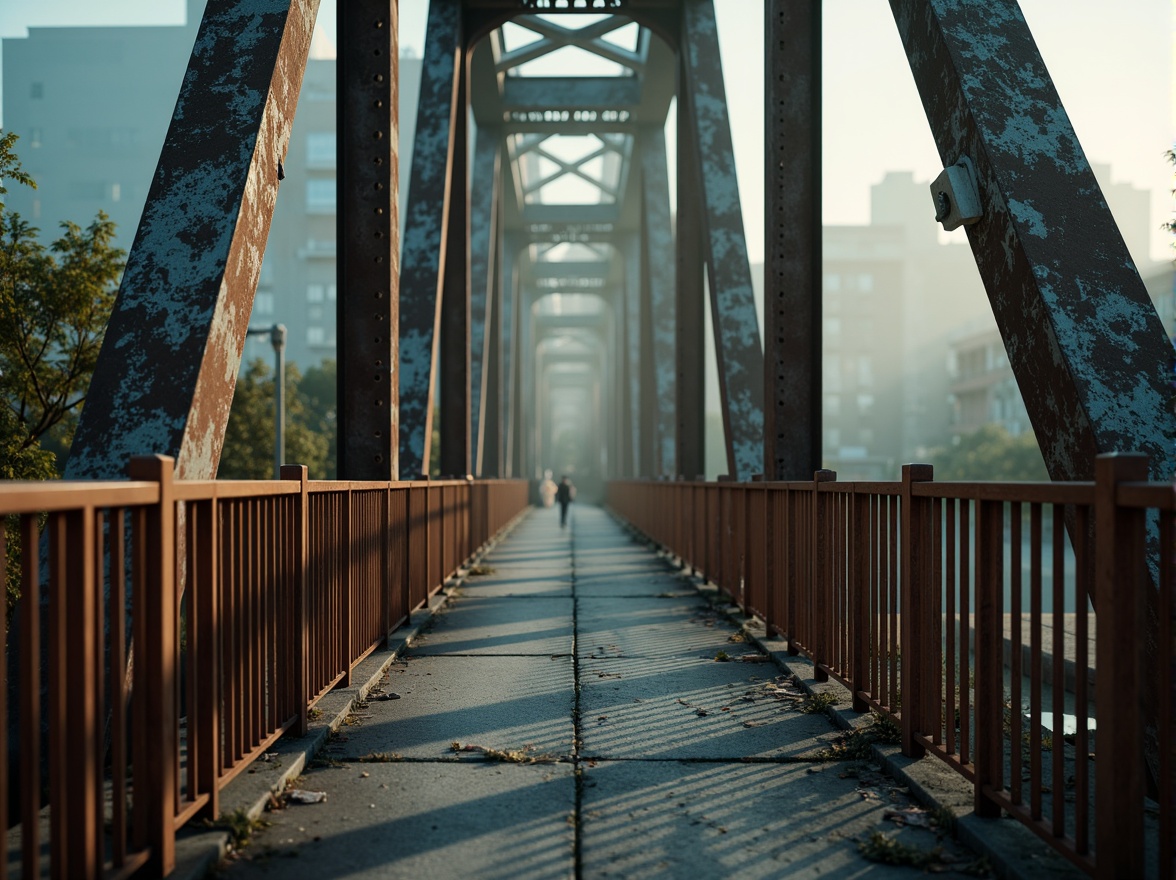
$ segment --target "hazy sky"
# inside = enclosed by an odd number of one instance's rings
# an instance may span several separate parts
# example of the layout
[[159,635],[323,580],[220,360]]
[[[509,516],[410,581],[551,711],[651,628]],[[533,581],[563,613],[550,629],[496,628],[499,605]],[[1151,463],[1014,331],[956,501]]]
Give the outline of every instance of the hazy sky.
[[[1170,259],[1170,239],[1158,227],[1171,215],[1173,174],[1163,155],[1176,139],[1173,50],[1176,33],[1176,0],[1131,0],[1113,5],[1104,0],[1021,0],[1021,5],[1090,162],[1111,165],[1114,179],[1152,190],[1152,259]],[[824,218],[828,224],[867,223],[869,188],[891,170],[913,171],[917,180],[931,180],[941,168],[886,0],[824,0]],[[762,260],[762,118],[763,114],[762,7],[760,0],[715,0],[751,259]],[[185,14],[184,0],[3,0],[0,4],[0,37],[22,36],[29,25],[177,24]],[[402,46],[422,50],[427,0],[400,0]],[[319,19],[333,32],[334,0],[324,0]]]

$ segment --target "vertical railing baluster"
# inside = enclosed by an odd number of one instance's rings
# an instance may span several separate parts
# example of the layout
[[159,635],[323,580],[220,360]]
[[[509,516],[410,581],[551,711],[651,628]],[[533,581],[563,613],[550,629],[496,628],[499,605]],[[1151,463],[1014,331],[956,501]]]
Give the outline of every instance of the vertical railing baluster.
[[901,699],[902,753],[908,757],[919,758],[924,754],[924,748],[916,740],[916,735],[928,731],[924,714],[930,699],[925,690],[934,678],[926,674],[928,649],[925,643],[928,598],[927,529],[930,499],[914,497],[913,483],[933,480],[933,470],[930,465],[910,464],[902,466],[902,481],[900,543],[901,572],[899,609],[895,609],[900,616],[900,645],[902,653],[900,672],[899,692]]
[[139,814],[141,794],[151,850],[149,865],[150,872],[161,877],[170,873],[175,867],[175,833],[173,807],[176,781],[171,771],[177,747],[175,708],[175,503],[173,486],[174,460],[163,456],[133,457],[129,469],[130,479],[156,481],[159,486],[159,503],[148,512],[144,541],[147,572],[141,582],[145,588],[135,596],[136,616],[145,616],[140,631],[145,638],[136,641],[137,667],[143,668],[142,690],[136,689],[136,704],[140,695],[146,708],[147,746],[146,753],[136,752],[135,761],[146,765],[146,787],[141,791],[136,773],[136,814]]
[[1145,677],[1141,633],[1146,632],[1146,583],[1144,560],[1144,511],[1118,507],[1117,495],[1119,484],[1147,480],[1147,457],[1132,455],[1099,455],[1096,460],[1095,515],[1095,607],[1098,618],[1096,649],[1096,718],[1098,731],[1097,758],[1095,766],[1098,813],[1095,835],[1096,877],[1142,877],[1144,873],[1144,745],[1141,689],[1153,681]]
[[976,586],[977,604],[975,645],[976,705],[974,808],[977,815],[992,818],[999,817],[1001,809],[993,795],[1002,791],[1004,766],[1003,747],[1003,532],[1003,503],[995,501],[980,501],[977,510],[979,540],[976,548],[978,576]]

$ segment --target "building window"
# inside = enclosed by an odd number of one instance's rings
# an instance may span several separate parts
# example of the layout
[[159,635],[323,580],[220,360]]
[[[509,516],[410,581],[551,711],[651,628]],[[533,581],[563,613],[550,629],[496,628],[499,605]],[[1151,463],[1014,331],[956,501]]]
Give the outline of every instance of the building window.
[[840,446],[841,440],[840,429],[833,427],[825,429],[825,436],[826,446],[836,448]]
[[842,386],[841,379],[841,372],[839,358],[835,355],[824,355],[822,365],[822,382],[825,389],[830,392],[839,392]]
[[307,184],[307,213],[333,213],[336,208],[336,183],[334,179],[308,179]]
[[307,167],[315,169],[334,169],[336,165],[336,138],[334,132],[313,132],[307,135]]
[[872,386],[874,379],[871,359],[867,356],[859,356],[857,364],[858,380],[858,384],[862,386]]
[[823,278],[823,286],[826,291],[839,291],[841,288],[841,277],[837,274],[826,274]]
[[268,261],[264,261],[260,270],[259,285],[266,286],[272,286],[274,279],[274,272],[272,262]]
[[859,415],[864,417],[870,415],[874,406],[875,399],[873,395],[864,393],[857,396],[857,403]]
[[311,346],[322,346],[325,342],[325,331],[323,327],[317,326],[311,326],[307,328],[307,344]]
[[29,143],[30,148],[35,149],[42,147],[42,129],[38,128],[33,128],[30,130]]
[[327,300],[330,302],[335,302],[337,298],[337,285],[332,283],[332,284],[327,285],[326,290]]
[[858,274],[857,285],[860,292],[867,293],[872,292],[874,288],[874,278],[872,275],[865,273]]
[[824,415],[832,417],[836,417],[840,415],[840,396],[835,394],[825,394],[823,410]]
[[111,192],[110,197],[112,202],[119,202],[121,199],[121,184],[117,182],[111,184]]
[[311,303],[320,303],[324,301],[324,285],[320,284],[309,284],[307,288],[307,301]]
[[308,314],[307,316],[309,321],[321,321],[323,317],[323,309],[319,306],[313,306],[308,309]]
[[274,294],[267,292],[258,292],[255,297],[253,311],[253,315],[272,315],[274,312]]
[[30,88],[30,98],[36,100],[43,99],[44,95],[43,82],[32,82]]
[[840,338],[842,326],[840,317],[826,317],[823,322],[824,326],[824,335],[827,340],[836,340]]

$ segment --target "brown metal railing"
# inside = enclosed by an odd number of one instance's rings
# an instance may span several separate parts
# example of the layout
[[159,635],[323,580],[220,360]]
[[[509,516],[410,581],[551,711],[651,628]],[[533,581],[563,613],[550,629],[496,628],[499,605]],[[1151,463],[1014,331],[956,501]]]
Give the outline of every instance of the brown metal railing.
[[[0,483],[0,561],[8,544],[19,541],[19,592],[11,624],[14,645],[0,645],[6,691],[0,704],[0,793],[17,790],[16,816],[9,816],[9,798],[0,795],[0,827],[10,828],[9,845],[19,833],[21,876],[125,876],[146,865],[154,875],[171,872],[176,830],[196,816],[218,817],[220,790],[286,731],[306,732],[309,708],[332,687],[349,682],[353,668],[434,594],[457,568],[528,506],[528,486],[519,481],[309,482],[304,467],[284,467],[281,481],[176,482],[171,459],[156,457],[132,461],[129,483]],[[0,880],[10,872],[8,858],[0,859]],[[10,575],[0,563],[0,588]]]
[[904,754],[934,754],[974,784],[976,813],[993,817],[1006,810],[1083,870],[1101,876],[1175,876],[1176,679],[1176,495],[1171,484],[1147,484],[1145,462],[1139,456],[1102,456],[1095,482],[1060,484],[935,483],[929,465],[908,465],[897,483],[837,482],[832,472],[819,471],[812,482],[711,483],[632,481],[610,483],[607,502],[620,516],[717,585],[813,662],[818,679],[833,677],[851,690],[854,711],[876,710],[901,725]]

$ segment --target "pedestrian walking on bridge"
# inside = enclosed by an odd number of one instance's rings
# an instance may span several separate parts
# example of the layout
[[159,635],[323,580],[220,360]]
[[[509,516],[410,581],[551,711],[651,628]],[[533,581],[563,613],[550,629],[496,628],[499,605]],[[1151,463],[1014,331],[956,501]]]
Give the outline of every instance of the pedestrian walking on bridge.
[[575,488],[567,475],[563,475],[556,494],[556,499],[560,507],[560,527],[565,529],[567,521],[568,508],[575,496]]

